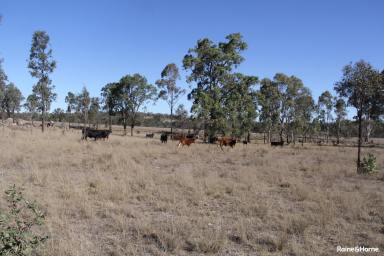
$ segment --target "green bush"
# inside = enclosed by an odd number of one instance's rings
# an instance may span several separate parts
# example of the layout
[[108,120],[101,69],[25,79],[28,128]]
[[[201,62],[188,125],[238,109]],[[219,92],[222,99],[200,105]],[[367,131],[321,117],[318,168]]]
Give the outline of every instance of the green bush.
[[361,165],[361,173],[365,173],[367,174],[375,172],[377,169],[377,163],[376,158],[373,154],[369,153],[368,155],[363,158]]
[[20,190],[14,185],[5,191],[8,207],[4,213],[4,209],[0,209],[0,255],[9,256],[24,256],[29,255],[40,245],[49,237],[36,234],[35,230],[35,226],[43,225],[44,215],[37,207],[36,203],[27,201]]

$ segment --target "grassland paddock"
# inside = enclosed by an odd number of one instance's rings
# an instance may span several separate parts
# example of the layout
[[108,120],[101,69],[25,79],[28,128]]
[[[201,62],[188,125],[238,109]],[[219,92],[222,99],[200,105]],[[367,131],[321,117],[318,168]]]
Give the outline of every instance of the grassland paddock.
[[[348,247],[359,245],[378,247],[384,252],[384,149],[374,148],[364,149],[364,153],[372,152],[376,155],[380,169],[377,174],[366,176],[356,174],[355,165],[356,148],[347,147],[320,147],[316,145],[301,145],[272,148],[262,144],[237,145],[234,149],[221,150],[215,145],[197,144],[177,149],[175,141],[161,144],[157,135],[152,139],[112,135],[109,141],[80,141],[80,131],[64,132],[58,129],[50,130],[43,134],[36,128],[32,131],[11,130],[5,128],[0,131],[0,193],[12,184],[23,187],[27,198],[36,200],[46,212],[46,223],[42,230],[51,237],[40,250],[41,255],[200,255],[206,254],[225,255],[336,255],[336,245]],[[4,207],[4,199],[1,195],[0,207]]]

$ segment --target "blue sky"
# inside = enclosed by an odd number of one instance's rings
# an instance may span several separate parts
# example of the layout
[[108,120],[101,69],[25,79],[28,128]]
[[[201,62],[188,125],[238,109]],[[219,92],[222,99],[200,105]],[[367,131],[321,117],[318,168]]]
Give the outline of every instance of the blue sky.
[[[52,76],[58,97],[52,108],[61,107],[65,109],[64,98],[68,91],[79,92],[84,84],[88,88],[92,96],[99,96],[101,87],[110,82],[118,81],[123,75],[137,73],[145,75],[150,83],[154,83],[165,65],[174,61],[181,69],[182,58],[198,39],[207,37],[216,42],[224,40],[225,36],[234,32],[240,32],[248,44],[248,48],[244,53],[245,60],[237,71],[262,78],[271,77],[278,72],[299,76],[310,89],[316,99],[323,90],[333,90],[334,83],[340,79],[342,67],[350,62],[365,59],[377,68],[384,69],[384,1],[363,0],[313,1],[286,0],[276,1],[214,0],[180,1],[172,0],[154,1],[92,0],[86,1],[0,0],[0,14],[4,16],[0,29],[0,55],[4,60],[4,69],[10,81],[14,82],[21,90],[24,96],[28,96],[35,81],[30,75],[27,69],[27,63],[33,31],[44,30],[50,35],[53,54],[58,63],[57,68]],[[154,105],[149,105],[147,109],[151,112],[168,112],[168,106],[163,102],[159,102]],[[186,73],[182,70],[182,78],[178,83],[188,89],[188,85],[185,81]],[[191,103],[185,98],[180,101],[189,107]]]

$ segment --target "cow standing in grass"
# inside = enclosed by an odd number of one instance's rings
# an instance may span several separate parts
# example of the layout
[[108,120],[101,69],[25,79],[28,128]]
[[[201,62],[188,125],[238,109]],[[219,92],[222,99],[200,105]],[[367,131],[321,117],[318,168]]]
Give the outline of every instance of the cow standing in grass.
[[195,143],[195,138],[190,138],[182,137],[184,138],[180,138],[178,145],[178,147],[182,146],[183,147],[185,145],[189,146],[193,143]]
[[221,137],[223,138],[219,138],[217,139],[218,147],[219,145],[222,150],[223,150],[223,146],[230,146],[232,149],[236,144],[237,140],[235,138],[229,137]]
[[99,139],[108,140],[109,136],[111,132],[110,130],[101,130],[93,129],[86,127],[88,128],[83,129],[82,132],[83,135],[82,138],[83,139],[87,140],[87,138],[94,138],[95,141]]
[[284,141],[271,141],[271,146],[283,146],[284,145]]
[[168,137],[169,136],[165,133],[162,133],[160,137],[161,144],[162,143],[167,143]]

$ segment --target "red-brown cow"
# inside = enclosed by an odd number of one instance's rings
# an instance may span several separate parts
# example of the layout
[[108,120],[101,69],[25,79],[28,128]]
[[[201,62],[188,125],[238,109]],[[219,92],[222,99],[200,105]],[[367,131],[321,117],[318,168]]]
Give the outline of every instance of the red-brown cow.
[[184,138],[180,138],[178,145],[178,147],[186,145],[189,146],[193,143],[195,143],[195,139],[193,138],[188,138],[182,137]]
[[235,138],[227,137],[221,137],[223,138],[219,138],[217,139],[218,147],[219,145],[222,150],[223,150],[223,146],[230,146],[232,148],[234,147],[236,143],[236,139]]

